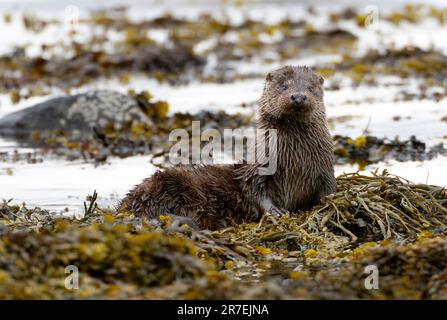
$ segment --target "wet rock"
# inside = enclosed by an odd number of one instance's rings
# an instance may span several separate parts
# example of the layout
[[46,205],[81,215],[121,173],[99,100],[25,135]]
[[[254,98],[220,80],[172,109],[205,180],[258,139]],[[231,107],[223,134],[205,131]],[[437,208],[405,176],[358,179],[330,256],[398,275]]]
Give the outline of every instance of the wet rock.
[[[8,92],[12,95],[13,101],[18,101],[21,97],[17,90],[29,89],[31,95],[35,95],[47,87],[56,87],[68,90],[87,84],[99,79],[108,78],[117,78],[122,80],[136,74],[146,77],[153,78],[159,81],[167,81],[171,83],[187,83],[190,79],[190,74],[200,70],[205,63],[205,60],[195,55],[190,48],[180,45],[173,45],[169,47],[155,45],[151,43],[144,43],[145,39],[136,39],[134,43],[114,43],[113,54],[101,49],[92,51],[92,47],[104,45],[106,40],[102,39],[85,44],[74,44],[71,50],[76,53],[70,59],[60,55],[50,54],[50,58],[26,56],[24,48],[20,48],[9,54],[0,55],[0,89]],[[64,51],[71,51],[64,47]]]
[[131,97],[126,96],[116,92],[108,91],[93,91],[88,93],[55,98],[6,116],[0,120],[0,136],[8,137],[18,139],[23,142],[32,144],[37,142],[37,135],[42,136],[57,131],[67,133],[71,138],[84,139],[89,138],[94,135],[95,130],[101,130],[111,123],[116,128],[120,128],[133,121],[148,123],[150,120],[141,109],[137,101]]
[[406,93],[406,100],[416,99],[414,98],[424,99],[429,98],[438,100],[445,96],[445,90],[430,92],[426,89],[436,87],[445,87],[445,81],[447,74],[447,56],[443,53],[434,49],[426,50],[411,46],[407,46],[400,49],[390,48],[384,51],[376,50],[370,50],[364,55],[360,57],[355,57],[349,54],[345,55],[339,63],[326,65],[324,69],[330,69],[335,70],[339,73],[344,73],[350,77],[354,84],[358,85],[360,83],[373,85],[379,83],[381,79],[384,75],[398,76],[402,79],[416,79],[420,81],[421,93],[417,95],[410,93]]
[[384,138],[380,138],[372,136],[359,137],[355,139],[337,135],[334,136],[336,161],[338,164],[351,163],[357,163],[362,166],[392,159],[403,162],[408,161],[420,161],[431,160],[439,156],[443,156],[447,155],[447,150],[442,143],[428,148],[425,143],[419,140],[415,136],[411,136],[410,139],[401,141],[397,139],[392,140]]
[[[172,144],[169,140],[169,133],[176,129],[184,129],[191,134],[192,121],[199,121],[204,124],[202,129],[216,129],[223,133],[223,128],[241,128],[247,126],[251,121],[251,115],[231,114],[224,112],[214,112],[204,111],[197,114],[181,113],[169,114],[169,105],[166,101],[154,100],[151,94],[146,91],[138,93],[131,90],[125,95],[108,91],[94,91],[89,93],[53,99],[10,115],[0,120],[0,136],[14,139],[23,144],[34,147],[39,147],[39,152],[45,155],[49,153],[72,160],[81,158],[87,161],[94,160],[97,164],[105,162],[109,156],[125,157],[143,154],[158,154],[159,150],[164,150],[162,154],[168,151]],[[0,154],[0,160],[13,161],[18,157],[8,154]]]

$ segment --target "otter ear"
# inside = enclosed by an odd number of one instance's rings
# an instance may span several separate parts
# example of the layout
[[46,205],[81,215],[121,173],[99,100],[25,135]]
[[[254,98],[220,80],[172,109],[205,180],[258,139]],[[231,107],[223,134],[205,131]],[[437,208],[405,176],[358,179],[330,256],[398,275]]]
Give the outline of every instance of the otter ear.
[[272,72],[269,72],[266,77],[266,81],[272,81],[273,80],[273,76]]
[[322,86],[324,83],[324,79],[320,74],[319,76],[319,82]]

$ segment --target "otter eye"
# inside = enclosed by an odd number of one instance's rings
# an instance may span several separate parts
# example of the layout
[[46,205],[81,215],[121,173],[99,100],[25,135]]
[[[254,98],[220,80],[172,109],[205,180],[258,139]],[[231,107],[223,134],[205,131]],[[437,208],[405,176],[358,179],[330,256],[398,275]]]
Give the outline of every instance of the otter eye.
[[285,84],[281,86],[282,90],[284,90],[284,91],[288,89],[288,85],[286,84]]
[[314,89],[312,86],[310,86],[307,88],[309,92],[313,93]]

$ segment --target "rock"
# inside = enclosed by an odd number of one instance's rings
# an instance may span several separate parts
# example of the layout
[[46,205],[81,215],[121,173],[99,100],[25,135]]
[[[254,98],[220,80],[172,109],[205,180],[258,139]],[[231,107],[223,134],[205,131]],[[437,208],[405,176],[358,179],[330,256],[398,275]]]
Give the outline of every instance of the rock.
[[130,122],[136,121],[144,123],[148,123],[151,121],[145,114],[135,99],[119,93],[111,91],[93,91],[88,93],[55,98],[6,116],[0,120],[0,136],[18,139],[27,142],[32,142],[32,136],[34,132],[42,133],[63,130],[72,138],[83,139],[92,137],[95,129],[102,129],[108,124],[113,124],[115,129],[119,129]]

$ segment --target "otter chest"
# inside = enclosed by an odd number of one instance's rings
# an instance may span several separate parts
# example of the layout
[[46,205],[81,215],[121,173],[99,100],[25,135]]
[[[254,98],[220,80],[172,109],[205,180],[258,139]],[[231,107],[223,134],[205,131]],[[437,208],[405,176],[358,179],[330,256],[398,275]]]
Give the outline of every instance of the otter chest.
[[315,193],[317,188],[322,166],[319,160],[318,151],[314,146],[307,144],[300,143],[295,145],[289,145],[287,153],[279,154],[278,161],[278,166],[275,179],[277,187],[281,190],[281,197],[280,201],[284,207],[290,210],[298,206],[298,207]]

